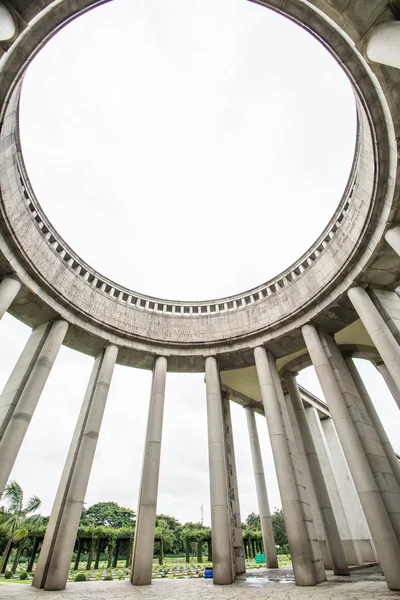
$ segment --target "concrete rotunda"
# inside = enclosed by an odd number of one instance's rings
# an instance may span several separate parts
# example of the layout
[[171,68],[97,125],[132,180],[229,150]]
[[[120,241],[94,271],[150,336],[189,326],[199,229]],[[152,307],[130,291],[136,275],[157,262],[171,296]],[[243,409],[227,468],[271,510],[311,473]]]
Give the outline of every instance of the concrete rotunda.
[[[231,400],[243,405],[248,425],[264,544],[269,568],[277,566],[265,478],[253,411],[265,414],[285,517],[296,584],[312,586],[326,580],[326,568],[344,576],[352,566],[376,560],[381,564],[389,589],[400,590],[400,470],[398,460],[352,359],[360,356],[376,364],[400,409],[400,300],[396,291],[400,282],[400,182],[398,171],[400,128],[400,1],[391,0],[258,0],[260,10],[273,9],[303,27],[329,50],[350,79],[356,99],[358,124],[356,151],[348,184],[328,225],[308,251],[277,277],[241,294],[208,302],[175,302],[148,296],[124,287],[96,272],[73,251],[52,226],[34,193],[24,165],[19,137],[18,110],[23,74],[41,46],[62,27],[103,0],[0,0],[0,316],[7,312],[32,328],[32,333],[0,397],[0,494],[4,489],[61,344],[93,356],[93,368],[53,506],[33,583],[34,587],[61,591],[65,586],[114,366],[118,364],[152,370],[153,376],[132,566],[133,585],[151,584],[151,577],[166,378],[169,372],[205,372],[206,380],[214,583],[230,584],[245,568],[230,408]],[[310,364],[315,368],[326,401],[319,400],[297,386],[296,374]]]

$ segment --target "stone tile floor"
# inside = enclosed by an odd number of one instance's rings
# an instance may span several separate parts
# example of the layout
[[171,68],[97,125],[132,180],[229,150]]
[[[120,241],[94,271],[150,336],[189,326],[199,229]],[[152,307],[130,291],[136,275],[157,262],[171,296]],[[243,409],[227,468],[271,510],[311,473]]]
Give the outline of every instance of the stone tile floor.
[[314,587],[295,587],[293,583],[285,581],[269,581],[262,577],[253,576],[236,582],[229,586],[214,586],[211,580],[155,580],[151,586],[135,588],[125,581],[74,583],[69,583],[66,590],[59,592],[46,592],[37,590],[28,585],[4,584],[0,585],[0,600],[139,600],[239,600],[243,598],[249,600],[364,600],[400,598],[400,592],[390,592],[382,578],[369,578],[353,577],[345,579],[330,576],[328,581]]

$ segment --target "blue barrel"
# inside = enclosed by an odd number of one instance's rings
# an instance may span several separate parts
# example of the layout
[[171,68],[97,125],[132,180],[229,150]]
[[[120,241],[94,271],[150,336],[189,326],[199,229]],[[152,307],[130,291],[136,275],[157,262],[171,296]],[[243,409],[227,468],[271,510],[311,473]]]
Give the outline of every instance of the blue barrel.
[[207,568],[207,566],[204,570],[204,578],[213,578],[213,569],[211,567]]

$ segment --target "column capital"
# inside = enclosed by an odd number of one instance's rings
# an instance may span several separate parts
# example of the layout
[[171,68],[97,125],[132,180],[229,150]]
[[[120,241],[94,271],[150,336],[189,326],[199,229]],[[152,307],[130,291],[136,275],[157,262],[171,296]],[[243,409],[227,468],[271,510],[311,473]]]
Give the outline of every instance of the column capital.
[[165,361],[167,364],[168,362],[168,357],[164,355],[156,355],[154,358],[154,365],[158,363],[161,363]]
[[[400,390],[400,373],[398,367],[400,360],[400,347],[395,337],[389,327],[384,317],[384,314],[380,312],[372,299],[366,290],[360,286],[349,288],[347,294],[366,330],[394,380]],[[396,301],[400,307],[400,300],[396,297]]]
[[21,282],[18,277],[14,274],[10,274],[3,277],[0,283],[0,318],[2,318],[5,313],[9,308],[15,299],[21,288]]
[[1,281],[2,282],[7,279],[10,279],[15,280],[21,284],[22,284],[22,282],[18,275],[14,272],[9,274],[4,275]]

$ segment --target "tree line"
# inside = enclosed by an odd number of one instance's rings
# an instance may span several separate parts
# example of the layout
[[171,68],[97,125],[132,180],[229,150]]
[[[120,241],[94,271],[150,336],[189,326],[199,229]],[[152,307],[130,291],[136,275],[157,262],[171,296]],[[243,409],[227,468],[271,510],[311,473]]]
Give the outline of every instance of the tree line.
[[[135,511],[120,506],[114,501],[98,503],[83,509],[76,540],[73,558],[73,568],[77,570],[83,561],[87,570],[98,568],[100,560],[107,560],[107,568],[117,567],[118,560],[125,560],[127,568],[131,562],[136,520]],[[36,514],[41,505],[40,499],[35,496],[29,499],[25,505],[23,499],[23,491],[17,482],[9,482],[3,495],[5,506],[0,508],[0,574],[5,572],[11,559],[11,571],[15,572],[22,558],[27,565],[27,572],[31,572],[37,559],[45,533],[49,518]],[[207,556],[207,561],[212,562],[211,529],[200,523],[188,522],[183,524],[170,515],[159,514],[156,518],[154,551],[161,565],[165,555],[176,556],[184,556],[188,563],[193,556],[200,563]],[[242,525],[243,540],[246,558],[254,558],[257,553],[263,552],[263,546],[259,515],[251,513]],[[287,553],[288,549],[283,512],[277,508],[271,517],[278,552]]]

